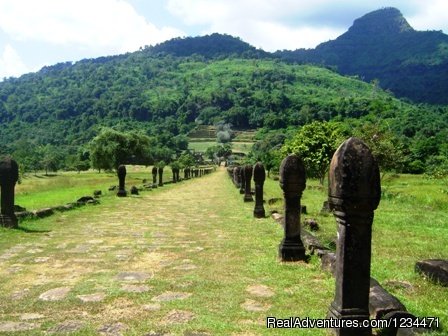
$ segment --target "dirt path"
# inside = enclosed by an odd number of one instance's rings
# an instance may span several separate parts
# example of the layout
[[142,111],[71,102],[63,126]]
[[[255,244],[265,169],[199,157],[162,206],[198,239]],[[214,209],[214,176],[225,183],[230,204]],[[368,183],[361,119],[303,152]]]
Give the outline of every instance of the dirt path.
[[[266,247],[263,240],[253,238],[255,225],[259,225],[265,235],[278,236],[278,228],[269,220],[253,220],[250,205],[244,205],[223,169],[202,178],[144,193],[140,196],[106,201],[98,206],[58,215],[52,219],[55,223],[50,232],[43,234],[24,234],[20,242],[6,250],[0,249],[0,278],[2,293],[0,332],[29,335],[68,333],[78,335],[178,335],[253,334],[247,330],[263,328],[264,318],[272,305],[275,289],[264,284],[270,279],[257,267],[249,267],[251,258],[265,253]],[[272,252],[274,260],[276,246]]]

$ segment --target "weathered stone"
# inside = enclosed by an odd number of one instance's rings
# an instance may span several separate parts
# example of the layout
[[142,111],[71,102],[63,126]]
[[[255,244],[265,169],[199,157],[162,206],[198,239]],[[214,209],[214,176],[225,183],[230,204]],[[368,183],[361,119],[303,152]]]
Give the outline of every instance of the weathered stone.
[[155,185],[156,187],[157,183],[157,174],[158,170],[156,166],[155,165],[152,169],[152,176],[153,186]]
[[161,188],[163,185],[163,169],[164,169],[163,167],[159,167],[158,170],[159,178],[159,182],[158,184]]
[[239,194],[245,194],[245,182],[246,184],[244,172],[244,167],[240,167],[239,172],[240,188],[239,192],[241,193]]
[[369,314],[372,319],[379,319],[384,317],[385,315],[394,311],[406,311],[406,307],[394,296],[385,290],[375,279],[371,278],[370,281],[369,304]]
[[26,208],[22,207],[19,205],[15,204],[14,207],[14,212],[23,212],[27,211]]
[[136,186],[132,186],[130,190],[131,194],[134,195],[139,195],[139,191],[137,187]]
[[107,189],[110,191],[115,191],[117,188],[117,186],[113,185],[115,186],[111,186]]
[[126,193],[125,186],[126,170],[126,166],[124,165],[120,165],[117,170],[117,174],[119,179],[119,185],[117,195],[119,197],[126,197],[127,195],[127,191]]
[[187,311],[177,310],[171,310],[164,319],[163,322],[165,324],[171,324],[186,323],[194,319],[195,318],[195,314],[191,312]]
[[330,272],[335,276],[336,268],[336,254],[332,252],[324,251],[322,251],[320,255],[321,261],[321,266],[322,270]]
[[138,272],[121,272],[114,278],[118,280],[119,281],[133,281],[131,282],[138,281],[144,281],[149,279],[153,276],[152,275],[148,273]]
[[283,191],[284,199],[284,237],[279,247],[279,255],[282,261],[297,261],[301,260],[305,261],[309,258],[305,254],[305,249],[301,239],[300,216],[300,202],[303,190],[305,189],[306,184],[305,169],[301,158],[295,154],[291,154],[282,161],[280,168],[280,185]]
[[99,197],[102,195],[102,191],[100,190],[95,190],[93,193],[94,197],[98,198]]
[[316,219],[312,218],[306,218],[304,221],[304,227],[308,227],[311,231],[315,231],[319,230],[319,225]]
[[37,313],[25,313],[20,316],[20,320],[26,321],[33,320],[41,319],[45,317],[44,315]]
[[54,213],[54,210],[51,208],[44,208],[42,209],[36,210],[33,212],[34,216],[39,217],[37,218],[42,218],[50,216]]
[[81,295],[77,295],[77,296],[81,301],[85,303],[94,302],[100,302],[104,300],[106,296],[104,293],[95,293],[93,294]]
[[191,296],[191,293],[187,293],[173,292],[168,291],[168,292],[163,293],[153,298],[152,301],[161,302],[171,301],[176,300],[182,300],[187,298]]
[[264,312],[268,310],[271,306],[267,304],[263,304],[251,299],[246,299],[246,300],[242,305],[241,303],[241,307],[247,311],[254,312]]
[[122,290],[129,293],[141,293],[148,292],[151,288],[150,286],[144,285],[138,285],[126,284],[122,286],[121,289]]
[[444,259],[428,259],[416,263],[415,268],[416,272],[421,274],[428,278],[432,281],[443,286],[448,286],[448,260]]
[[251,193],[251,185],[252,173],[253,169],[252,165],[246,165],[244,168],[244,178],[245,182],[244,197],[244,202],[252,202],[254,201]]
[[[336,283],[335,298],[329,309],[328,317],[339,319],[356,320],[361,322],[369,319],[370,268],[371,254],[371,237],[373,218],[373,213],[379,203],[381,193],[380,186],[380,178],[378,165],[368,147],[360,140],[356,138],[350,138],[341,145],[335,153],[330,164],[329,177],[329,203],[338,224],[338,237],[336,255]],[[333,330],[340,336],[364,336],[373,334],[371,328],[341,328]]]
[[267,286],[263,285],[251,285],[246,288],[246,291],[250,293],[252,295],[259,297],[264,297],[266,298],[274,296],[275,294],[272,290],[272,289]]
[[71,289],[67,287],[61,287],[59,288],[55,288],[43,293],[39,296],[39,299],[43,301],[59,301],[64,299],[70,291]]
[[266,175],[264,167],[262,163],[258,162],[254,167],[253,173],[254,177],[255,189],[255,198],[254,217],[259,218],[263,218],[266,216],[265,213],[263,197],[263,187]]
[[80,321],[72,320],[68,320],[70,321],[65,321],[56,325],[48,330],[49,333],[71,333],[76,332],[80,330],[84,327],[84,323]]
[[1,200],[0,226],[11,228],[18,228],[18,221],[14,211],[15,190],[15,185],[18,180],[18,164],[13,160],[9,158],[0,161],[0,178]]
[[104,325],[98,329],[98,332],[102,334],[113,336],[120,336],[124,334],[121,334],[129,328],[124,324],[120,322],[116,323],[112,323]]
[[240,175],[240,171],[239,173],[240,167],[238,166],[233,168],[233,179],[234,185],[238,188],[242,187],[241,186]]
[[6,321],[4,322],[0,322],[0,332],[4,332],[7,333],[25,331],[32,330],[36,329],[40,327],[40,324],[24,322],[10,322]]
[[330,213],[331,211],[330,206],[328,200],[327,200],[323,202],[322,209],[320,211],[321,215],[322,214]]
[[77,201],[77,203],[86,203],[90,201],[96,201],[93,197],[89,196],[84,196],[80,198]]

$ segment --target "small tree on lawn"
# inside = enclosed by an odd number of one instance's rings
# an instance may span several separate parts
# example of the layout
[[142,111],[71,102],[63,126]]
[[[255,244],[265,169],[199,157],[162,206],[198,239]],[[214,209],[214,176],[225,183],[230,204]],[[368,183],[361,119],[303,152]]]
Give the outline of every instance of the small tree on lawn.
[[281,153],[285,156],[292,153],[298,154],[302,159],[305,165],[307,176],[318,178],[322,185],[332,157],[335,151],[344,138],[344,133],[341,124],[336,122],[325,122],[315,121],[300,128],[293,138],[287,140],[281,149]]

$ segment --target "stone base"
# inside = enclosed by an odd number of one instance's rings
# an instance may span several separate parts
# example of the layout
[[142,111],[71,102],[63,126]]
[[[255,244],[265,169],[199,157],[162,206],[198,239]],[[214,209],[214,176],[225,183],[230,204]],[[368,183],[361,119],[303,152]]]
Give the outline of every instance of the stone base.
[[[364,320],[369,320],[369,315],[368,311],[363,311],[359,309],[344,309],[340,310],[332,303],[329,308],[329,311],[326,317],[330,319],[360,321],[359,322],[360,325]],[[333,328],[332,331],[334,335],[341,336],[371,336],[372,332],[371,328]],[[342,321],[335,321],[336,327],[338,323],[342,323]]]
[[1,227],[12,228],[17,228],[18,226],[18,221],[15,215],[11,216],[6,215],[4,214],[0,214],[0,225]]
[[117,196],[120,197],[126,197],[127,195],[127,194],[126,190],[120,190],[117,192]]
[[253,202],[254,200],[252,196],[253,195],[248,194],[250,195],[245,195],[244,198],[244,202]]
[[262,207],[260,208],[256,208],[254,209],[254,213],[253,213],[255,218],[264,218],[266,217],[265,213],[265,209]]
[[283,261],[307,261],[308,257],[305,253],[305,249],[303,245],[298,242],[288,242],[284,240],[283,240],[281,244],[279,246],[279,256],[282,262]]

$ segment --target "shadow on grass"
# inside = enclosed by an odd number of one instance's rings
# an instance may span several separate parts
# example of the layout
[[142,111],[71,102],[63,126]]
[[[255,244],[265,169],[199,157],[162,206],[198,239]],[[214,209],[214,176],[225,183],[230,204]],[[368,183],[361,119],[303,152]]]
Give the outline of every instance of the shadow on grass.
[[39,229],[41,230],[32,229],[20,226],[15,229],[21,231],[22,231],[26,233],[47,233],[51,232],[51,230]]

